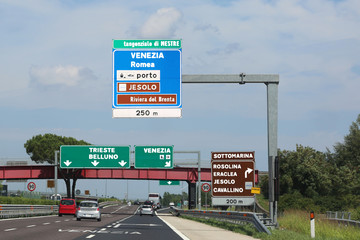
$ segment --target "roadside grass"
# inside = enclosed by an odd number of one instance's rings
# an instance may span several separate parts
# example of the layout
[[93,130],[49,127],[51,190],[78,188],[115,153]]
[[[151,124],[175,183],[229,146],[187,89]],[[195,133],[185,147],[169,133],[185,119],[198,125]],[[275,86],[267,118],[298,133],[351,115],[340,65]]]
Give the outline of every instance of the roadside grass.
[[[323,215],[315,216],[315,233],[316,239],[327,239],[352,240],[356,240],[360,239],[360,228],[352,226],[347,226],[329,221],[325,219]],[[307,212],[296,210],[285,212],[283,216],[279,220],[280,230],[274,230],[277,231],[282,231],[286,230],[302,234],[309,237],[303,239],[310,239],[310,224],[309,213]]]
[[52,200],[40,199],[33,199],[21,197],[6,197],[2,196],[1,198],[0,196],[0,204],[13,204],[32,205],[56,205],[59,203],[57,202]]
[[[300,211],[287,211],[278,220],[280,228],[271,230],[272,234],[268,235],[265,233],[260,233],[250,224],[245,224],[239,225],[213,219],[198,218],[187,216],[182,216],[182,217],[225,229],[257,238],[267,240],[308,240],[312,239],[310,236],[310,220],[308,212]],[[322,240],[356,240],[360,239],[360,229],[356,227],[340,225],[339,224],[330,222],[320,216],[316,216],[315,221],[315,239]]]

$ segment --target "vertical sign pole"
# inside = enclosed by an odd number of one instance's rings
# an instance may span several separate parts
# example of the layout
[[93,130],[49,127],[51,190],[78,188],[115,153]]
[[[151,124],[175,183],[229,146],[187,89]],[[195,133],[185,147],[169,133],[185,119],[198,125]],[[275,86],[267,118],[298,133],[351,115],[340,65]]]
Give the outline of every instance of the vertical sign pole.
[[278,83],[266,83],[267,89],[267,107],[268,129],[268,146],[269,168],[269,203],[270,217],[273,223],[277,223],[277,202],[274,198],[274,186],[275,170],[274,161],[277,154],[277,143],[278,121]]
[[200,150],[198,153],[198,209],[201,210],[201,172],[200,157]]
[[55,153],[55,160],[54,173],[55,189],[55,200],[57,200],[58,188],[58,168],[57,170],[58,164],[58,156],[59,150],[56,150]]
[[313,210],[312,212],[311,210],[310,217],[311,233],[311,238],[315,238],[315,218]]

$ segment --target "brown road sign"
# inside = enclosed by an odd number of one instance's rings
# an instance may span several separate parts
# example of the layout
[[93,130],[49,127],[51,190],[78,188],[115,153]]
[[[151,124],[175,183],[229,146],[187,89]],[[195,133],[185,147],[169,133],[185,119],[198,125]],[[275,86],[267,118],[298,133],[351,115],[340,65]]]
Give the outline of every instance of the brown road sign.
[[250,191],[254,186],[255,178],[254,161],[226,161],[223,160],[219,161],[212,161],[211,165],[212,175],[212,197],[230,197],[251,196],[255,195]]
[[214,160],[253,160],[254,162],[255,158],[255,152],[212,152],[211,155],[211,159]]

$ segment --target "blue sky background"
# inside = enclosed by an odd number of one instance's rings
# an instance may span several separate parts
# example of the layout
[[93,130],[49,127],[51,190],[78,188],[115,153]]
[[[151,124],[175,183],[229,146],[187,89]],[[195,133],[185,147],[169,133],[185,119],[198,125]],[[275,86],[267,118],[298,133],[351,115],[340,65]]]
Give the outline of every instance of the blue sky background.
[[[28,159],[23,144],[34,135],[50,133],[82,139],[96,145],[174,145],[174,151],[201,151],[201,158],[204,165],[209,164],[211,151],[256,151],[256,168],[267,171],[266,86],[261,84],[232,85],[224,84],[182,84],[183,117],[179,119],[112,119],[112,39],[182,39],[183,53],[182,74],[279,74],[279,128],[278,145],[280,149],[294,150],[297,143],[323,151],[330,148],[337,142],[342,142],[351,124],[359,114],[360,90],[360,2],[356,0],[333,1],[329,0],[307,1],[284,0],[222,1],[175,1],[171,0],[139,1],[90,1],[0,0],[0,160],[2,164],[8,159]],[[91,193],[105,194],[103,186],[105,181],[79,181],[79,189],[90,189]],[[108,194],[124,198],[124,180],[108,181]],[[141,181],[130,181],[131,185],[130,198],[145,198],[146,194],[136,190],[148,185]],[[180,192],[182,187],[159,187],[157,180],[150,183],[150,190]],[[9,183],[10,188],[23,190],[24,184]],[[52,191],[45,188],[45,181],[38,181],[39,190]]]

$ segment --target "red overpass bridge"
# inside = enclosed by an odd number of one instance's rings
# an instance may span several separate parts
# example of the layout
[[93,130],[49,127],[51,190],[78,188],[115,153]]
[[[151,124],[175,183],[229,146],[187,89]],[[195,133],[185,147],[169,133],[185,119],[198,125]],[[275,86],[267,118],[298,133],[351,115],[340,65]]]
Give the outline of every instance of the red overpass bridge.
[[[80,169],[79,179],[127,179],[150,180],[175,180],[186,181],[189,183],[194,183],[198,181],[198,168],[176,167],[172,169],[136,169],[132,167],[128,169]],[[10,180],[33,179],[54,179],[54,165],[25,165],[23,166],[0,166],[0,180]],[[207,182],[211,181],[211,168],[201,168],[200,172],[201,176],[201,181]],[[59,173],[58,176],[61,178]]]
[[[199,172],[197,167],[175,167],[172,169],[136,169],[132,167],[128,169],[79,169],[78,179],[127,179],[150,180],[173,180],[186,181],[188,185],[189,207],[195,207],[196,203],[196,183],[199,179]],[[0,166],[0,180],[10,180],[33,179],[54,179],[55,177],[54,165],[25,165],[21,166]],[[211,182],[211,168],[200,168],[200,180],[203,182]],[[258,183],[258,171],[255,169],[255,182]],[[58,169],[58,178],[61,179],[61,175]]]
[[[78,179],[127,179],[150,180],[173,180],[186,181],[188,185],[189,207],[194,208],[196,205],[196,183],[199,178],[199,173],[198,168],[184,167],[176,167],[172,169],[136,169],[132,167],[128,169],[79,169]],[[54,165],[25,165],[21,166],[0,166],[0,180],[10,180],[33,179],[54,179],[55,177]],[[207,182],[211,181],[211,168],[201,168],[200,173],[201,181]],[[58,178],[61,179],[61,175],[58,169]]]

